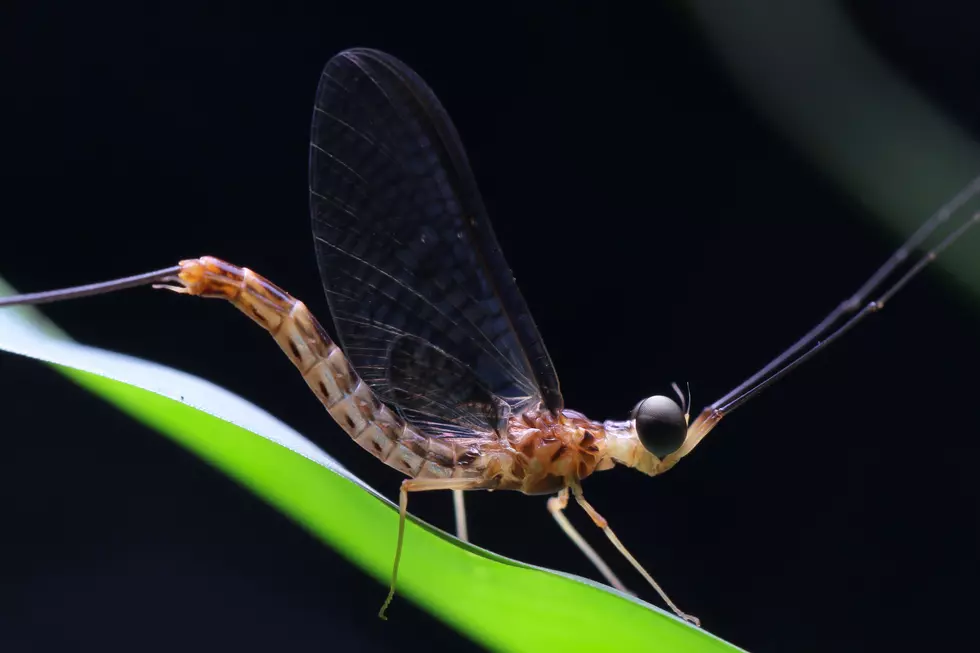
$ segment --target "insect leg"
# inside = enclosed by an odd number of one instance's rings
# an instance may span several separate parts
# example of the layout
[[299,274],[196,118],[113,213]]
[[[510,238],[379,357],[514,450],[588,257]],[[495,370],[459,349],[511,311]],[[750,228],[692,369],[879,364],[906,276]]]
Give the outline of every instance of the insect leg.
[[619,551],[648,582],[654,588],[669,607],[680,617],[698,626],[701,622],[695,617],[679,610],[653,578],[628,551],[611,529],[606,521],[585,499],[580,485],[576,483],[570,486],[577,503],[581,506]]
[[379,618],[386,619],[385,612],[394,597],[403,542],[405,521],[407,513],[408,497],[408,492],[414,492],[438,490],[447,490],[462,491],[472,489],[478,489],[486,486],[487,480],[480,478],[463,479],[459,478],[441,478],[437,479],[406,479],[402,483],[399,495],[399,521],[397,541],[389,592],[379,612]]
[[568,506],[568,487],[561,490],[557,496],[548,499],[547,507],[552,516],[564,532],[588,559],[592,562],[609,584],[621,591],[632,594],[618,578],[609,567],[567,519],[563,511]]
[[468,533],[464,492],[460,490],[452,490],[453,497],[455,521],[457,537],[465,542],[468,542]]

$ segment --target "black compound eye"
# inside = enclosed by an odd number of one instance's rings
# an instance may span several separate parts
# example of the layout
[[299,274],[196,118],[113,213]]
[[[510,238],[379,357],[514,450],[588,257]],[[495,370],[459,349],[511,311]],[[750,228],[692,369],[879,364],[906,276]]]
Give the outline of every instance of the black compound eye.
[[632,418],[635,422],[635,428],[641,444],[651,453],[661,459],[677,450],[684,442],[687,431],[687,423],[684,413],[674,400],[660,395],[647,398],[639,402],[633,409]]

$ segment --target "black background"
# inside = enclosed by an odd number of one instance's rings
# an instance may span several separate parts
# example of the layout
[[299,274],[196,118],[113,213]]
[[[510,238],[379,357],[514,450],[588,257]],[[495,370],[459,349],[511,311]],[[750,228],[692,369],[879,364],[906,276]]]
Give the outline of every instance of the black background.
[[[148,5],[32,2],[5,6],[2,37],[0,273],[23,292],[129,275],[207,253],[253,268],[290,291],[328,322],[309,235],[306,186],[307,134],[319,68],[342,48],[361,45],[385,49],[413,66],[439,95],[461,132],[501,243],[560,373],[566,404],[597,419],[622,418],[638,399],[690,380],[698,407],[720,396],[800,334],[858,285],[899,243],[749,107],[678,3],[659,3],[640,12],[623,5],[529,2],[417,7],[414,3]],[[890,308],[728,420],[671,473],[655,480],[621,469],[588,480],[589,496],[681,607],[699,616],[709,630],[751,651],[913,649],[972,641],[977,599],[976,371],[980,362],[976,302],[939,269],[912,284]],[[1,650],[344,650],[480,650],[402,599],[385,625],[374,617],[383,588],[221,474],[30,360],[0,355],[3,422],[0,443],[0,646]],[[401,479],[343,436],[267,336],[228,307],[138,290],[44,309],[79,341],[159,361],[224,385],[288,422],[392,498]],[[881,55],[965,129],[978,127],[976,9],[950,1],[927,3],[866,3],[851,17]],[[482,546],[519,560],[594,577],[591,567],[546,517],[543,497],[477,493],[469,498],[472,539]],[[413,499],[416,514],[450,530],[449,495]],[[570,515],[632,586],[654,599],[576,510]],[[473,605],[473,618],[491,618],[506,629],[507,614],[484,615]]]

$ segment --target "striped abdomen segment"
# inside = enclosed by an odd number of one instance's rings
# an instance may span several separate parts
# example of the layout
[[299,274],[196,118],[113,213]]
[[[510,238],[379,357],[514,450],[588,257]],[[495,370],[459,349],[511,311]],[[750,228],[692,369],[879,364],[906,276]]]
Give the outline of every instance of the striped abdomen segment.
[[452,443],[423,437],[381,402],[366,383],[352,369],[342,351],[330,338],[302,302],[295,299],[271,282],[248,269],[238,267],[213,257],[181,261],[178,279],[183,286],[172,290],[197,296],[226,299],[268,331],[299,370],[307,383],[339,425],[363,448],[393,468],[411,477],[438,478],[467,476],[469,470],[455,463],[468,452],[457,452]]

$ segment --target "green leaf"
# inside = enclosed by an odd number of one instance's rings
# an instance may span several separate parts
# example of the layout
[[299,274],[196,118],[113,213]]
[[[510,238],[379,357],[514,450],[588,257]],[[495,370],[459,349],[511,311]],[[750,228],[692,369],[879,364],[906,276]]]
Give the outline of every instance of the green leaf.
[[[393,504],[343,468],[337,461],[280,421],[236,395],[203,380],[162,365],[75,343],[32,307],[0,308],[0,349],[47,362],[75,382],[188,449],[245,486],[386,585],[391,569],[397,526],[397,510]],[[564,651],[631,650],[683,652],[739,651],[736,647],[647,603],[588,580],[512,561],[461,541],[414,518],[407,524],[398,591],[473,640],[495,651]],[[15,292],[0,280],[0,295]],[[506,614],[505,620],[487,618],[487,614]],[[569,606],[574,606],[575,619],[569,619]],[[379,585],[379,606],[385,590]]]

